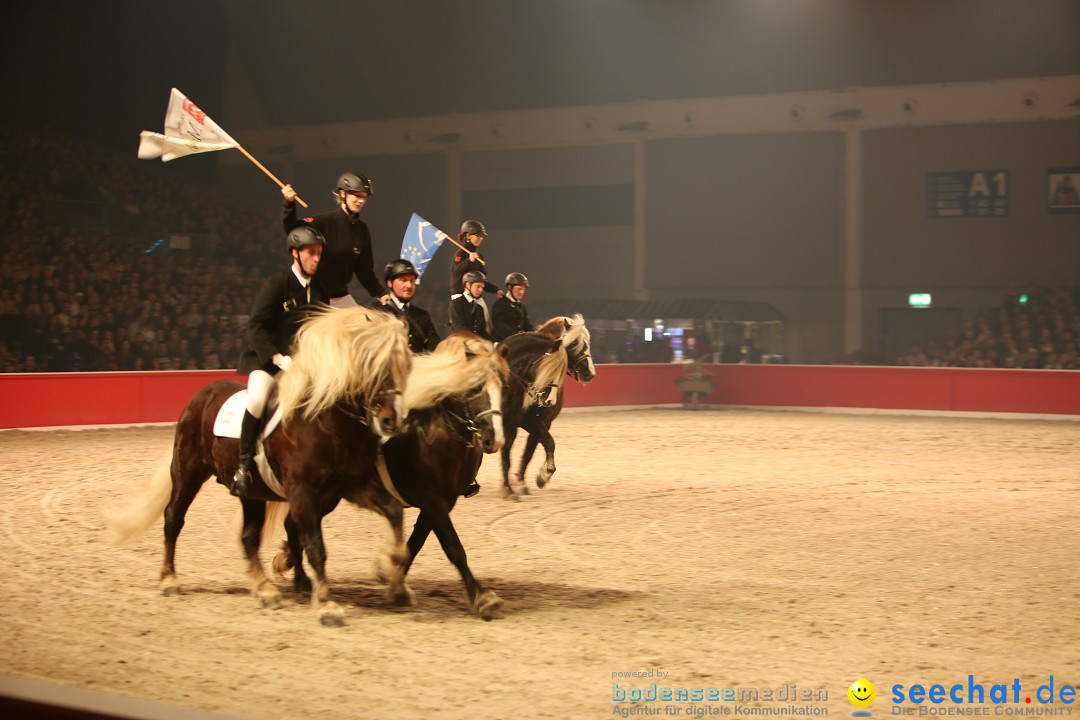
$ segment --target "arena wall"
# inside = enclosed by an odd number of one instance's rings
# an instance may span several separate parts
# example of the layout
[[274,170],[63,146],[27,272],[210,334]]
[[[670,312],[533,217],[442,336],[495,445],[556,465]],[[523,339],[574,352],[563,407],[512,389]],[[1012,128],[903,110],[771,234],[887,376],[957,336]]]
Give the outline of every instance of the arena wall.
[[[1080,373],[1072,371],[844,366],[752,365],[708,365],[705,370],[715,379],[712,391],[702,402],[714,405],[790,408],[840,408],[864,410],[991,414],[1012,413],[1036,416],[1080,416]],[[15,428],[176,422],[187,401],[199,388],[215,380],[238,378],[232,371],[187,371],[171,372],[0,374],[0,428]],[[570,408],[676,405],[684,401],[676,381],[689,370],[686,364],[621,364],[599,366],[597,378],[585,388],[569,380],[566,385],[566,406]]]

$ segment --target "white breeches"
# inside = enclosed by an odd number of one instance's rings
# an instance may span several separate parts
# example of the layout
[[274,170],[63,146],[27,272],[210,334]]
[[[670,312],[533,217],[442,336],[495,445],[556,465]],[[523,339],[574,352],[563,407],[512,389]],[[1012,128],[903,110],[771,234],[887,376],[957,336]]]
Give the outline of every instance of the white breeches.
[[246,407],[247,412],[256,418],[262,418],[270,395],[276,384],[276,379],[268,373],[262,370],[255,370],[250,373],[247,386],[248,392]]

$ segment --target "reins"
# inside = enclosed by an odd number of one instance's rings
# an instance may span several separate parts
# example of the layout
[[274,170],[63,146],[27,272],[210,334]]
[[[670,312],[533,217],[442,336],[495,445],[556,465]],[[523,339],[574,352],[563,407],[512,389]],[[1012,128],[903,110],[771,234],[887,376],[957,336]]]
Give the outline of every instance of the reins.
[[[513,369],[508,369],[509,375],[515,379],[522,385],[524,394],[532,398],[532,404],[540,405],[541,399],[550,389],[559,387],[557,383],[552,383],[542,388],[531,388],[534,380],[529,380],[515,372]],[[552,353],[549,351],[538,356],[525,367],[525,372],[533,371],[533,375],[535,375],[534,367],[539,365],[541,361]]]
[[[377,414],[379,408],[374,401],[367,403],[358,403],[356,398],[350,398],[352,399],[339,401],[337,407],[343,414],[365,426],[369,426],[368,416]],[[378,399],[387,396],[400,395],[402,391],[396,390],[386,390],[377,394]]]

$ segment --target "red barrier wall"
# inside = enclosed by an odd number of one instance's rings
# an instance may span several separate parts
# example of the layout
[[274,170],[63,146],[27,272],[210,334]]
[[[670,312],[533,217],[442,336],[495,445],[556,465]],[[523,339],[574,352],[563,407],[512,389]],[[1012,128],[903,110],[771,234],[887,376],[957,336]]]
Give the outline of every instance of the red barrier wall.
[[[756,406],[817,407],[1016,413],[1080,416],[1080,371],[837,366],[757,365],[710,365],[705,369],[717,379],[707,403]],[[167,422],[175,422],[187,401],[199,388],[217,379],[239,377],[231,371],[185,371],[177,372],[151,372],[12,374],[0,375],[0,428]],[[597,378],[585,388],[570,380],[566,384],[566,407],[676,404],[683,401],[675,380],[689,369],[687,365],[599,365]]]
[[[707,400],[709,404],[796,407],[830,407],[909,410],[1080,415],[1080,371],[846,366],[753,365],[709,365],[704,369],[715,377],[715,385]],[[668,404],[682,402],[675,380],[689,370],[687,365],[600,365],[596,379],[584,388],[569,380],[566,385],[567,407]]]
[[176,422],[186,404],[199,388],[215,380],[226,378],[238,379],[235,371],[161,371],[151,372],[0,374],[0,428],[165,422]]

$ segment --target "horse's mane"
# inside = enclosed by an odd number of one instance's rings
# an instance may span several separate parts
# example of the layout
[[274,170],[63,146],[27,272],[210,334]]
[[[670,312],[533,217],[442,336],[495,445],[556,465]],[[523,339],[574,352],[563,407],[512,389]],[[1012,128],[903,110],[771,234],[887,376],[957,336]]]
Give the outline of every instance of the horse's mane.
[[523,407],[527,408],[534,402],[535,393],[541,392],[546,388],[553,385],[561,390],[569,365],[568,356],[564,347],[560,346],[556,351],[546,353],[540,358],[535,375],[523,399]]
[[568,327],[563,338],[563,347],[568,349],[576,347],[579,344],[584,344],[587,351],[590,347],[591,339],[591,335],[585,324],[583,316],[579,313],[563,320],[568,321]]
[[[535,377],[523,399],[523,407],[528,407],[533,401],[532,393],[539,392],[548,386],[555,385],[561,391],[569,365],[568,348],[584,343],[588,346],[590,336],[581,313],[570,317],[560,316],[551,319],[542,324],[536,333],[555,339],[562,338],[562,344],[556,352],[548,353],[543,356],[538,365]],[[564,331],[556,335],[560,327]]]
[[298,411],[305,418],[310,418],[330,408],[340,400],[348,398],[373,398],[385,385],[389,378],[394,389],[400,389],[404,383],[412,358],[408,345],[407,332],[404,323],[394,315],[362,307],[338,308],[327,307],[314,311],[301,327],[296,337],[291,368],[279,376],[278,397],[285,421]]
[[447,397],[465,393],[495,376],[502,382],[508,377],[508,367],[504,358],[496,352],[492,343],[469,333],[454,333],[442,341],[431,354],[416,356],[403,393],[403,403],[406,414],[412,410],[432,407]]
[[547,336],[554,340],[562,338],[565,335],[570,323],[571,319],[564,316],[556,316],[546,321],[539,326],[535,328],[534,332]]

